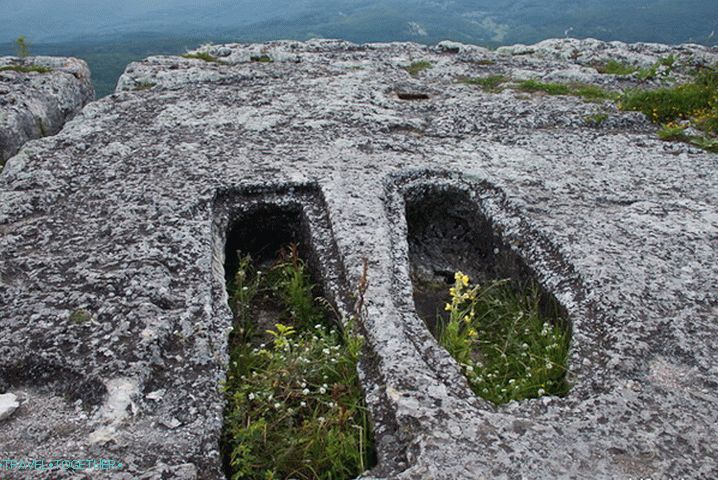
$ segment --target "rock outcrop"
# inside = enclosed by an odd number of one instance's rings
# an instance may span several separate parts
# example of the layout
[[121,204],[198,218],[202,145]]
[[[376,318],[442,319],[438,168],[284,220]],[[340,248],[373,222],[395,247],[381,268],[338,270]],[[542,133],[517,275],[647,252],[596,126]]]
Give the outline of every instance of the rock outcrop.
[[[619,111],[613,103],[505,89],[495,94],[458,80],[500,74],[508,78],[591,83],[612,90],[661,82],[598,73],[592,64],[613,57],[643,66],[675,54],[678,64],[718,61],[716,49],[558,40],[493,50],[447,42],[432,48],[409,43],[357,45],[337,40],[201,47],[217,61],[156,56],[128,66],[115,94],[90,104],[58,134],[35,143],[9,160],[0,181],[0,392],[23,393],[23,405],[1,425],[0,450],[19,458],[111,458],[123,463],[110,478],[223,478],[219,446],[223,409],[221,385],[227,362],[227,337],[231,324],[222,271],[227,211],[257,202],[301,205],[314,234],[335,247],[335,257],[320,259],[329,249],[313,243],[320,261],[340,265],[345,275],[328,277],[325,292],[355,291],[366,258],[369,280],[362,323],[368,348],[361,374],[375,425],[379,463],[365,478],[712,478],[718,470],[716,377],[718,361],[718,157],[686,144],[661,142],[643,114]],[[495,241],[524,260],[526,269],[564,306],[572,323],[571,392],[564,398],[542,398],[496,407],[474,396],[456,364],[428,332],[413,308],[407,240],[406,198],[430,197],[435,192],[462,192],[493,226]],[[432,66],[411,76],[404,68],[420,60]],[[307,206],[308,191],[322,200]],[[330,225],[316,220],[319,209]]]
[[0,57],[0,168],[5,161],[12,156],[28,141],[57,133],[68,120],[72,118],[90,101],[94,99],[94,90],[90,78],[90,72],[85,62],[75,58],[43,57]]

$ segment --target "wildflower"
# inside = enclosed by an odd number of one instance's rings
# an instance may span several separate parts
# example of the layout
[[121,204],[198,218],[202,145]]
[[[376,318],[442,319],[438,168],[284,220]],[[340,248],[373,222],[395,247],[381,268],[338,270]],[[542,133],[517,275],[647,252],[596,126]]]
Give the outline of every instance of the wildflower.
[[320,387],[321,388],[319,390],[320,394],[325,394],[327,390],[326,389],[325,387]]
[[251,401],[255,399],[255,394],[250,392],[248,396],[248,399]]
[[273,404],[275,409],[280,409],[281,407],[281,403],[277,402]]
[[553,364],[551,362],[547,362],[546,364],[546,368],[547,370],[551,370],[553,368]]
[[306,396],[307,395],[310,393],[309,389],[305,388],[302,390],[302,394]]
[[446,303],[445,307],[445,311],[451,311],[452,309],[452,305],[448,303]]
[[303,402],[300,402],[300,407],[306,407],[306,405],[307,405],[305,401],[301,401]]
[[543,388],[539,388],[537,392],[538,395],[541,396],[545,394],[546,393],[544,389]]

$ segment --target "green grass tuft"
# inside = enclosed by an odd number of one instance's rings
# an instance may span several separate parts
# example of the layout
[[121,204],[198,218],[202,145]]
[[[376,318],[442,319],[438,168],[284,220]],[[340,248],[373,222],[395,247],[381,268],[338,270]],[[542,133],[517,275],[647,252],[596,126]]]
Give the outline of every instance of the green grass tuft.
[[413,76],[418,74],[423,71],[429,69],[433,67],[432,63],[428,61],[417,61],[408,66],[404,68],[407,72]]
[[597,127],[601,125],[607,121],[609,117],[607,113],[597,113],[589,115],[584,117],[584,123],[587,125]]
[[52,72],[53,70],[52,68],[36,65],[27,65],[29,66],[21,65],[10,65],[0,67],[0,71],[13,71],[21,73],[40,73],[40,74]]
[[605,90],[598,86],[587,84],[580,84],[576,83],[572,84],[546,83],[534,80],[525,80],[518,83],[516,89],[527,92],[543,92],[550,95],[570,95],[580,97],[587,101],[610,100],[618,100],[619,94]]
[[595,69],[600,73],[605,74],[609,74],[622,76],[629,75],[639,70],[637,67],[614,60],[610,60],[605,63],[595,65]]
[[205,62],[222,63],[219,59],[206,52],[196,52],[194,53],[187,53],[182,55],[183,58],[192,59],[197,59],[205,61]]
[[148,90],[156,86],[156,83],[147,81],[141,81],[143,82],[139,82],[135,85],[134,90],[139,91]]
[[[701,70],[695,76],[691,82],[686,83],[669,88],[661,88],[653,90],[633,90],[624,93],[617,105],[623,110],[640,111],[655,123],[663,126],[658,132],[659,137],[664,140],[682,141],[690,143],[711,152],[716,152],[716,143],[718,135],[718,70],[714,67]],[[689,125],[703,133],[701,135],[687,135],[683,131]]]
[[257,272],[250,257],[244,257],[230,287],[232,308],[235,314],[235,329],[231,337],[230,365],[226,383],[227,406],[223,436],[223,448],[231,479],[331,479],[354,478],[373,465],[373,451],[370,422],[358,379],[357,366],[363,339],[351,333],[352,324],[341,330],[325,308],[326,302],[314,299],[314,288],[295,248],[291,248],[268,272]]
[[643,81],[650,80],[660,77],[663,78],[668,77],[672,72],[675,67],[675,65],[677,58],[671,54],[670,56],[661,58],[650,67],[646,67],[639,70],[637,74],[638,79]]
[[93,315],[88,311],[84,309],[75,309],[71,314],[69,319],[73,323],[80,325],[84,324],[90,321]]
[[472,85],[477,85],[481,87],[484,91],[493,92],[497,92],[501,90],[499,87],[504,83],[508,81],[507,77],[503,75],[489,75],[491,76],[470,78],[461,79],[460,82],[465,84]]
[[546,83],[534,80],[525,80],[518,83],[517,88],[522,91],[529,92],[543,92],[552,95],[567,95],[571,92],[567,85],[555,83]]
[[460,365],[472,389],[478,396],[497,404],[549,395],[565,395],[570,389],[566,379],[570,337],[570,332],[561,318],[548,318],[541,313],[539,288],[533,284],[526,291],[516,291],[507,280],[494,281],[482,286],[471,286],[467,276],[457,271],[454,286],[450,290],[450,300],[445,309],[450,312],[448,320],[439,319],[437,337],[440,343]]
[[658,130],[657,134],[659,138],[665,141],[689,141],[689,136],[684,132],[687,126],[683,125],[673,126],[675,125],[664,125]]

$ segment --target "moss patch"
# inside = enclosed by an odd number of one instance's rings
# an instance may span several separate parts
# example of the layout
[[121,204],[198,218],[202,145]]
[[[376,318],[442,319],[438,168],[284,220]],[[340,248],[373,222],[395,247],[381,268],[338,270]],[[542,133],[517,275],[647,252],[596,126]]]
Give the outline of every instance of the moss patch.
[[52,72],[53,70],[52,68],[36,65],[27,65],[29,66],[21,65],[11,65],[9,66],[4,66],[0,67],[0,71],[13,71],[21,73],[40,73],[40,74]]
[[421,72],[429,69],[433,67],[432,63],[428,61],[417,61],[404,68],[407,72],[413,76],[417,75]]

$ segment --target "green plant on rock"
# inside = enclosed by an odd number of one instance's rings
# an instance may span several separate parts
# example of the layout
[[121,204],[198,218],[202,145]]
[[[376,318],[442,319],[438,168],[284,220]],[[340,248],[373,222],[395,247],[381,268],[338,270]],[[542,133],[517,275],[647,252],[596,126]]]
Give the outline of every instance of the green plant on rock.
[[[714,142],[718,136],[718,71],[716,67],[702,69],[696,73],[692,81],[668,88],[662,88],[651,90],[633,90],[625,92],[618,103],[619,108],[623,110],[639,111],[645,114],[651,121],[662,126],[658,133],[663,140],[673,140],[689,142],[709,151],[715,151]],[[703,134],[701,135],[687,135],[684,131],[689,125]]]
[[[231,337],[230,364],[225,387],[227,403],[223,442],[231,479],[334,479],[353,478],[373,465],[373,450],[370,422],[358,379],[357,364],[362,346],[362,338],[352,333],[353,321],[342,329],[313,294],[314,287],[296,250],[293,246],[268,272],[262,273],[255,269],[250,257],[241,257],[238,270],[230,286],[231,298],[237,326]],[[272,311],[276,315],[274,323],[263,331],[259,327],[268,319],[260,320]]]
[[598,64],[593,67],[600,73],[623,76],[631,74],[638,71],[638,67],[637,67],[624,63],[614,60],[608,60],[607,62]]
[[134,89],[134,90],[139,91],[147,90],[151,89],[156,86],[156,83],[148,81],[141,81],[137,83],[136,82]]
[[541,312],[538,286],[531,285],[526,289],[517,290],[506,280],[493,281],[483,286],[471,286],[469,277],[457,271],[454,285],[450,290],[450,301],[445,308],[449,313],[448,321],[440,318],[437,336],[439,342],[460,365],[472,389],[478,396],[497,404],[545,395],[564,395],[570,390],[566,378],[570,336],[569,330],[560,318],[546,318]]
[[644,81],[659,78],[666,78],[673,72],[677,58],[673,55],[661,58],[651,66],[639,69],[637,75],[638,79]]
[[605,113],[593,113],[595,114],[588,115],[584,117],[584,123],[590,126],[599,127],[608,120],[609,116]]
[[677,125],[672,123],[664,125],[658,130],[657,134],[660,139],[667,141],[689,141],[689,136],[685,132],[687,125]]
[[484,77],[464,78],[460,80],[460,82],[469,85],[477,85],[482,88],[482,90],[490,92],[497,92],[501,90],[500,86],[509,80],[506,76],[497,74],[498,75],[491,75]]
[[610,100],[615,100],[619,98],[619,94],[605,90],[600,87],[594,85],[578,83],[567,84],[553,83],[547,83],[534,80],[525,80],[518,83],[516,89],[527,92],[543,92],[550,95],[570,95],[580,97],[587,101]]
[[518,83],[517,88],[522,91],[531,92],[543,92],[552,95],[567,95],[571,92],[567,85],[556,83],[546,83],[530,79],[521,81]]
[[9,65],[0,67],[0,71],[13,71],[21,73],[47,73],[52,72],[51,68],[38,65]]
[[212,63],[223,63],[217,57],[213,56],[207,52],[195,52],[193,53],[187,53],[182,55],[183,58],[192,59],[197,59]]
[[30,56],[30,51],[29,49],[31,45],[24,35],[20,35],[15,41],[16,48],[17,52],[17,56],[23,58]]
[[433,67],[433,65],[430,61],[417,61],[412,63],[408,66],[403,68],[411,75],[414,76],[418,75],[421,71],[427,70]]
[[84,309],[74,309],[70,315],[69,320],[73,323],[80,325],[84,324],[88,322],[92,319],[92,314],[88,310]]

